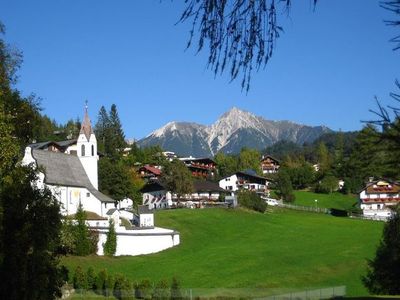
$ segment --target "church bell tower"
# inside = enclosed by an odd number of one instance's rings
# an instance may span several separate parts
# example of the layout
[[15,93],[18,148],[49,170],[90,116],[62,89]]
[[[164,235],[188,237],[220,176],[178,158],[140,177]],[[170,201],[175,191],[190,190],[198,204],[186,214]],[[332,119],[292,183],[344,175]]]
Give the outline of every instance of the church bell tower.
[[77,154],[85,170],[88,177],[94,188],[98,189],[98,164],[97,145],[97,141],[91,125],[90,119],[88,115],[88,106],[86,101],[84,118],[82,123],[80,132],[77,141]]

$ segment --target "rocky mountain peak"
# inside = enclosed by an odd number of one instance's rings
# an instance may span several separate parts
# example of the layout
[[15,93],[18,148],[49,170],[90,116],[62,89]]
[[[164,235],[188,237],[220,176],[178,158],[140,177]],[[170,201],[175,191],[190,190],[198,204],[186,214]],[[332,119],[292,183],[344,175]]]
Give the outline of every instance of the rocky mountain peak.
[[229,111],[225,112],[216,122],[209,126],[186,122],[170,122],[161,128],[154,131],[148,136],[138,142],[140,146],[159,145],[166,150],[173,151],[180,155],[207,156],[213,156],[219,151],[230,153],[238,153],[242,147],[249,147],[261,150],[267,146],[281,140],[291,141],[300,144],[307,142],[312,142],[322,134],[331,130],[324,126],[319,126],[313,127],[286,121],[270,121],[246,111],[240,109],[236,107],[232,107]]

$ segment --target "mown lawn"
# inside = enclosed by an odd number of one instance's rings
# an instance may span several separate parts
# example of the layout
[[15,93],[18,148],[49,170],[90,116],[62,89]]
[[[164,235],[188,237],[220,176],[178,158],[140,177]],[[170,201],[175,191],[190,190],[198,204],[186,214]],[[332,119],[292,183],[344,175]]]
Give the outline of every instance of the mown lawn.
[[175,229],[181,232],[181,245],[157,254],[135,257],[65,257],[62,262],[73,270],[78,264],[86,268],[92,266],[97,270],[107,268],[110,273],[122,273],[134,281],[147,278],[154,282],[163,279],[169,280],[175,275],[185,288],[233,288],[268,289],[268,294],[277,294],[292,290],[302,290],[312,288],[346,285],[348,295],[357,296],[368,294],[359,279],[365,273],[366,263],[365,259],[373,257],[384,224],[376,222],[334,217],[329,215],[283,210],[274,210],[266,214],[261,214],[239,210],[206,209],[202,210],[172,210],[156,212],[156,225]]
[[[311,206],[315,207],[316,206],[324,208],[332,208],[345,210],[349,210],[353,208],[358,201],[357,197],[353,195],[345,195],[337,192],[330,194],[322,194],[305,191],[294,191],[296,198],[293,204],[297,205],[306,206]],[[315,200],[318,200],[316,204]]]

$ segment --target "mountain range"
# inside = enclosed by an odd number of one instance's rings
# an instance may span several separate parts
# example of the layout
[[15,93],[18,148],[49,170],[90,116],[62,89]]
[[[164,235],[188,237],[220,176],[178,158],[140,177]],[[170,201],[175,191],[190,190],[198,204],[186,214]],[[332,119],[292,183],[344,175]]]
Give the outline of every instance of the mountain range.
[[325,126],[310,126],[298,124],[288,121],[272,121],[243,110],[234,107],[222,115],[216,122],[209,126],[188,122],[170,122],[158,129],[154,131],[146,137],[138,141],[138,145],[142,147],[155,145],[159,145],[167,151],[172,151],[181,156],[210,157],[221,151],[230,154],[238,153],[244,147],[254,148],[261,150],[279,141],[284,140],[295,142],[297,144],[310,143],[325,133],[332,132],[332,130]]

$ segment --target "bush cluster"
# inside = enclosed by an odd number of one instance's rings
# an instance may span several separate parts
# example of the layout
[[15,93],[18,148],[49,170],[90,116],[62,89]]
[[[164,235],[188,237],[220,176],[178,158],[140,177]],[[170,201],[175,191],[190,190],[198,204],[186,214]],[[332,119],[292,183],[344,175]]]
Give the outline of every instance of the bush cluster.
[[159,300],[176,299],[183,299],[182,293],[180,287],[179,281],[175,278],[173,278],[171,284],[164,280],[154,284],[147,279],[133,283],[122,274],[110,275],[105,268],[96,273],[93,268],[89,267],[85,272],[80,265],[75,270],[72,279],[73,287],[80,293],[91,290],[97,294],[107,297],[113,296],[119,300],[132,299],[155,299]]
[[240,205],[240,206],[248,208],[259,212],[264,213],[267,207],[267,206],[266,202],[259,197],[255,192],[243,190],[238,193],[238,201]]

